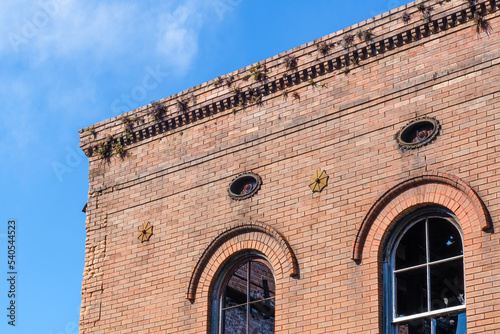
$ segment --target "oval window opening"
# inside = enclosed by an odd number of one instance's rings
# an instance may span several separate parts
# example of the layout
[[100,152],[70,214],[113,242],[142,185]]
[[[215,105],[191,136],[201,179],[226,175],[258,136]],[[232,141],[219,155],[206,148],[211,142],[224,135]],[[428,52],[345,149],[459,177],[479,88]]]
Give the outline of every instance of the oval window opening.
[[232,181],[229,187],[228,191],[230,197],[236,200],[240,200],[248,198],[254,195],[260,188],[262,182],[260,176],[254,173],[248,172],[239,175]]
[[404,127],[397,133],[396,138],[401,148],[406,149],[412,149],[420,147],[425,145],[432,141],[437,135],[439,131],[439,123],[436,119],[432,118],[423,118],[411,122]]

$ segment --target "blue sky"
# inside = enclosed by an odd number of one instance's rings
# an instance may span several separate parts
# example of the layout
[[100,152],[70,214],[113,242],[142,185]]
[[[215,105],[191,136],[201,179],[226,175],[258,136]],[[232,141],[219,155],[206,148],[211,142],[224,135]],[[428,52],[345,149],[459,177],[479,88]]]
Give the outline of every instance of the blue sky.
[[[0,333],[77,334],[85,249],[85,214],[81,212],[87,198],[88,186],[88,161],[79,148],[78,130],[251,64],[351,25],[409,2],[404,0],[375,1],[371,0],[264,1],[260,0],[144,0],[140,1],[118,0],[97,1],[57,0],[30,1],[19,0],[0,2],[0,99],[2,108],[0,115],[1,196],[0,207]],[[17,268],[16,328],[7,324],[8,291],[7,278],[7,221],[14,218],[17,223]]]

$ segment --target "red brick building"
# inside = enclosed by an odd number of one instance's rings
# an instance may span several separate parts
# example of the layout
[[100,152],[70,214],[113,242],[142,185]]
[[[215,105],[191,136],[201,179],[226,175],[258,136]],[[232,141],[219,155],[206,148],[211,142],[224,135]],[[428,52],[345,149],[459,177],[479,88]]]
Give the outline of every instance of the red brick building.
[[497,232],[500,209],[500,36],[499,1],[442,1],[414,2],[328,36],[81,131],[81,146],[90,160],[86,259],[82,292],[80,333],[500,333],[500,238]]

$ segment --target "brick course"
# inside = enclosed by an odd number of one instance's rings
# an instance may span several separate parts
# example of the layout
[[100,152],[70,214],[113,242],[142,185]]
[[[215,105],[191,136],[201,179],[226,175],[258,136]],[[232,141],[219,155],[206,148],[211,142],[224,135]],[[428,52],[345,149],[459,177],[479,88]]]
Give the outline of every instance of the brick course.
[[[261,102],[238,106],[230,88],[205,83],[160,101],[170,108],[163,122],[155,122],[149,114],[151,104],[127,113],[131,117],[144,119],[127,137],[120,116],[95,124],[96,135],[81,130],[81,147],[89,157],[89,195],[86,226],[87,232],[80,333],[209,333],[213,284],[223,263],[240,250],[255,249],[268,256],[276,275],[276,333],[382,333],[381,253],[388,234],[401,213],[425,202],[447,206],[458,217],[463,229],[467,304],[468,333],[500,333],[500,306],[500,239],[495,231],[500,215],[500,143],[500,66],[500,23],[496,1],[479,1],[478,10],[485,10],[493,31],[476,35],[467,5],[461,0],[435,4],[431,23],[423,24],[414,2],[261,62],[266,68],[267,81],[243,80],[252,66],[232,73],[244,93],[250,88],[261,90]],[[434,141],[419,149],[402,151],[393,137],[407,123],[422,116],[435,117],[441,124],[441,131]],[[375,213],[366,234],[361,258],[353,255],[356,239],[370,210],[394,187],[419,177],[438,178],[444,175],[455,181],[447,184],[432,182],[411,185],[390,199]],[[250,170],[262,176],[262,188],[250,199],[234,202],[226,192],[235,175]],[[356,41],[349,51],[336,44],[325,57],[318,52],[318,43],[340,42],[343,36],[368,28],[374,33],[373,41]],[[108,160],[99,158],[94,147],[111,135],[125,144],[126,157],[113,156]],[[313,172],[324,169],[330,177],[328,186],[320,193],[312,193],[308,186]],[[155,227],[150,242],[141,243],[137,238],[137,228],[146,221]],[[195,95],[186,113],[176,110],[176,100]],[[290,54],[298,58],[298,69],[287,71],[282,60]],[[193,275],[198,275],[199,283],[190,301],[186,297]],[[404,11],[413,14],[408,25],[400,19]],[[353,63],[355,49],[360,55],[358,66]],[[198,260],[206,261],[200,272],[196,272]],[[243,225],[238,234],[224,233]],[[223,236],[221,243],[210,249],[212,242]],[[298,275],[289,275],[296,264]],[[347,62],[350,72],[344,75]]]

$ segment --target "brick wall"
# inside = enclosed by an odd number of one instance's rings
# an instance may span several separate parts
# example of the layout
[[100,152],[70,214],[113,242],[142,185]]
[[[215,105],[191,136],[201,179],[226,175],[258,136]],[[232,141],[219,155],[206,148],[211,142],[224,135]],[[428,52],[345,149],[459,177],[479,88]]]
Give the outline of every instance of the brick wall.
[[[497,319],[500,315],[500,239],[494,229],[482,225],[481,199],[495,229],[500,215],[499,167],[500,159],[500,80],[500,23],[496,1],[482,1],[491,32],[477,34],[467,4],[460,0],[435,4],[430,21],[425,24],[415,2],[261,62],[225,76],[233,86],[205,83],[160,101],[169,110],[160,121],[153,120],[151,104],[126,115],[139,120],[127,134],[121,116],[94,125],[95,134],[81,130],[81,147],[89,157],[89,195],[86,226],[87,234],[80,333],[206,333],[211,325],[211,301],[216,277],[224,263],[240,250],[254,249],[266,255],[274,269],[276,278],[276,333],[381,333],[382,323],[382,292],[380,255],[388,232],[401,213],[423,203],[435,203],[449,208],[459,219],[463,229],[468,333],[489,333],[500,331]],[[442,128],[433,142],[415,150],[402,150],[394,139],[397,132],[410,121],[424,116],[437,118]],[[250,199],[235,202],[226,192],[231,181],[243,171],[252,171],[262,176],[262,188]],[[106,143],[110,135],[126,149],[125,157],[99,158],[99,143]],[[320,193],[313,193],[308,186],[313,172],[324,169],[329,176],[329,185]],[[353,46],[345,48],[344,37],[365,29],[372,29],[373,39],[366,42],[355,37]],[[142,243],[137,239],[137,228],[146,221],[155,227],[150,241]],[[298,68],[287,69],[283,62],[287,56],[296,56]],[[185,298],[194,274],[199,281],[191,299]],[[361,257],[353,253],[359,235],[363,236]],[[318,47],[322,43],[333,44],[324,56]],[[267,76],[263,82],[253,79],[260,72]],[[401,18],[404,12],[412,14],[407,24]],[[188,109],[176,108],[187,98]],[[229,232],[236,226],[242,226],[237,233]],[[380,202],[388,192],[395,195]],[[298,275],[292,275],[297,263]],[[200,257],[206,260],[197,267]]]

